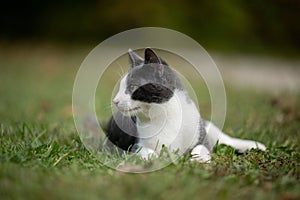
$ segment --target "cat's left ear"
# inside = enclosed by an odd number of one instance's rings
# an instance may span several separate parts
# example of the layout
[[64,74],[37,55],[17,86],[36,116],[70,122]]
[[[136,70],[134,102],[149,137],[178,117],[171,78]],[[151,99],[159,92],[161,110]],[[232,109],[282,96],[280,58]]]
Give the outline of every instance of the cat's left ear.
[[136,66],[138,66],[144,63],[144,60],[134,52],[130,49],[128,51],[130,63],[132,68]]
[[159,56],[150,48],[146,48],[145,51],[145,64],[153,63],[154,64],[162,64],[162,62]]
[[164,65],[167,65],[167,63],[163,60],[150,48],[146,48],[145,51],[145,64],[158,64],[157,67],[159,76],[163,76],[164,70]]

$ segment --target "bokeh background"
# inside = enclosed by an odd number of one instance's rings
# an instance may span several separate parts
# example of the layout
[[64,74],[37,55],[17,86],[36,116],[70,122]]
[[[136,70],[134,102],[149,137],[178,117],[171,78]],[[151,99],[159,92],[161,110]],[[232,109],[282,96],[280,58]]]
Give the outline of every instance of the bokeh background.
[[296,0],[268,0],[262,1],[258,0],[248,1],[239,0],[221,1],[171,0],[163,1],[155,0],[142,2],[135,0],[124,1],[120,0],[105,1],[97,0],[86,1],[82,0],[66,1],[15,1],[2,1],[0,8],[0,21],[1,27],[0,35],[2,43],[9,43],[21,41],[27,41],[38,42],[43,41],[70,44],[96,44],[110,36],[128,29],[146,26],[155,26],[173,29],[185,33],[198,41],[206,48],[221,51],[227,51],[263,53],[299,53],[300,43],[300,33],[299,18],[300,2]]
[[0,111],[2,119],[18,119],[17,116],[30,117],[41,119],[50,118],[52,113],[55,119],[64,116],[72,118],[71,101],[72,85],[79,67],[84,58],[94,47],[107,38],[115,34],[132,28],[143,27],[162,27],[176,30],[186,34],[196,40],[210,53],[220,70],[227,88],[253,88],[257,91],[267,91],[279,95],[283,92],[298,93],[300,86],[300,28],[299,24],[300,14],[300,1],[294,0],[261,0],[245,1],[240,0],[222,1],[205,1],[185,0],[161,1],[157,0],[147,1],[139,1],[135,0],[123,1],[119,0],[105,1],[94,0],[88,1],[81,0],[67,1],[1,1],[0,6],[0,61],[1,77],[0,93],[6,98],[1,98]]

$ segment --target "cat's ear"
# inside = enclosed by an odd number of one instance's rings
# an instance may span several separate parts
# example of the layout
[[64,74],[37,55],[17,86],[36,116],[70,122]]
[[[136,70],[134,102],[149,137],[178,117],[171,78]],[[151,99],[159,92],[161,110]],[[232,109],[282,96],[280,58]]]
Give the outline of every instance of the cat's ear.
[[150,48],[146,48],[145,51],[145,64],[154,63],[159,64],[163,64],[161,60],[157,54]]
[[162,77],[164,73],[164,66],[168,64],[163,60],[150,48],[146,48],[145,51],[145,64],[150,64],[148,63],[157,64],[159,65],[156,65],[157,69],[157,70],[159,77]]
[[132,68],[136,66],[138,66],[144,63],[144,60],[134,52],[130,49],[128,51],[130,63]]

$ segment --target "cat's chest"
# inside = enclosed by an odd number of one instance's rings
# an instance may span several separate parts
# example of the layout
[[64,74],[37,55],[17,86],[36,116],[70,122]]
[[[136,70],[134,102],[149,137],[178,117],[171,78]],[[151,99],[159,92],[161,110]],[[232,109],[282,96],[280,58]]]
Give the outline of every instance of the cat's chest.
[[162,145],[168,146],[170,149],[175,150],[179,149],[184,152],[189,146],[193,145],[197,142],[199,129],[199,125],[200,115],[196,107],[192,101],[187,101],[186,96],[182,93],[176,93],[172,99],[168,102],[164,104],[154,107],[151,120],[146,123],[142,123],[138,121],[137,126],[139,137],[139,143],[143,146],[153,149],[160,150]]

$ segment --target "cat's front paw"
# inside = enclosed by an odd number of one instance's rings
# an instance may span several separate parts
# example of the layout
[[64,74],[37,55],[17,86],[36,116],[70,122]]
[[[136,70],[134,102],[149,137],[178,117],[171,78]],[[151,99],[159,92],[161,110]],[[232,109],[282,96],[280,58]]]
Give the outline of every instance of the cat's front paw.
[[193,155],[191,159],[190,157],[190,161],[194,162],[194,161],[202,163],[210,163],[211,159],[211,157],[208,153],[207,155]]
[[205,146],[201,145],[197,145],[191,152],[192,158],[189,160],[194,161],[195,161],[203,163],[209,163],[211,159],[211,156],[209,151]]
[[153,150],[149,148],[145,147],[141,147],[141,148],[142,149],[138,150],[137,155],[143,159],[148,160],[152,158],[156,158],[158,157],[157,153]]

